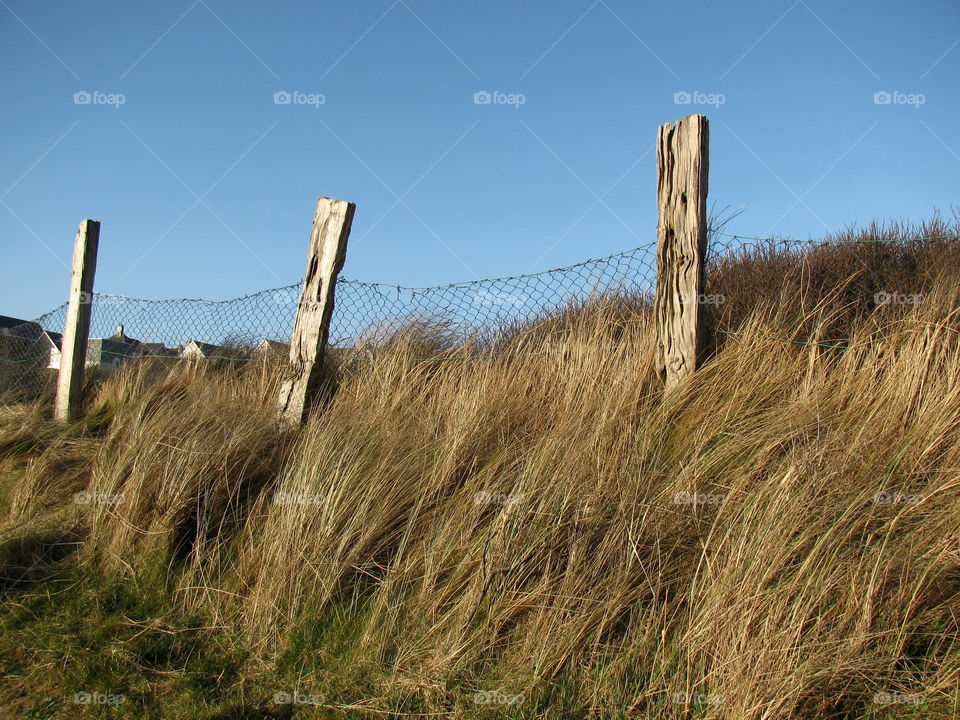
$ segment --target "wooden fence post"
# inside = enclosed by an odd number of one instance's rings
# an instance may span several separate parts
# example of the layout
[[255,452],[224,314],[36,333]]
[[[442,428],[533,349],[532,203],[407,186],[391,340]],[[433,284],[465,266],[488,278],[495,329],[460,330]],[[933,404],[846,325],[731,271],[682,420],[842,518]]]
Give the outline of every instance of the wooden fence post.
[[290,427],[298,426],[304,421],[312,403],[324,388],[324,353],[328,338],[330,322],[334,306],[336,280],[345,260],[347,243],[356,207],[354,203],[322,197],[317,200],[308,252],[306,269],[291,339],[288,371],[281,387],[278,405],[281,422]]
[[657,367],[668,391],[695,370],[702,342],[702,305],[707,232],[706,200],[708,187],[708,121],[704,115],[689,115],[678,121],[673,128],[669,122],[658,129],[657,150],[658,183],[657,272],[655,307],[657,343]]
[[74,243],[67,312],[61,346],[61,353],[54,412],[56,421],[67,421],[76,416],[81,400],[93,298],[93,293],[100,229],[100,222],[87,219],[80,223]]

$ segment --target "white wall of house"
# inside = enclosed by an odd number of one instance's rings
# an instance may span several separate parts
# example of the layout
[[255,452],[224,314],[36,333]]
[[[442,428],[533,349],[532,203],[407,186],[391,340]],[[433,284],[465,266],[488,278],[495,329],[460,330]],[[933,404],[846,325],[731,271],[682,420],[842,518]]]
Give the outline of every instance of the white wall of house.
[[184,347],[181,353],[181,357],[188,359],[203,359],[205,356],[195,342],[189,341]]
[[[120,367],[123,361],[121,357],[117,355],[99,358],[88,356],[85,363],[85,367],[100,367],[104,369],[115,369]],[[47,367],[51,369],[55,369],[59,370],[61,362],[61,350],[54,345],[51,345],[48,352]]]

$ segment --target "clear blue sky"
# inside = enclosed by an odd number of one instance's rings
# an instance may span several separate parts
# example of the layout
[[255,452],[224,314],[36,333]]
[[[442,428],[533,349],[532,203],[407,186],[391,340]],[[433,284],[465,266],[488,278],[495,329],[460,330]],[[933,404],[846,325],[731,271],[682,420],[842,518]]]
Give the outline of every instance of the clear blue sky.
[[[742,2],[585,0],[455,2],[434,0],[291,1],[171,0],[167,2],[0,0],[0,88],[5,99],[0,170],[0,314],[34,318],[64,301],[73,234],[79,219],[103,221],[96,290],[145,298],[183,297],[226,298],[297,281],[302,274],[314,200],[320,194],[355,201],[358,208],[344,276],[418,286],[541,270],[626,249],[655,239],[655,140],[657,125],[699,111],[711,118],[710,202],[718,207],[745,208],[730,231],[804,238],[877,218],[919,220],[960,205],[960,4],[953,0],[894,1],[752,0]],[[474,104],[474,93],[487,91],[523,96],[523,104]],[[685,91],[713,104],[676,104],[674,94]],[[291,104],[275,104],[275,92],[303,93]],[[883,105],[873,99],[882,91],[902,93]]]

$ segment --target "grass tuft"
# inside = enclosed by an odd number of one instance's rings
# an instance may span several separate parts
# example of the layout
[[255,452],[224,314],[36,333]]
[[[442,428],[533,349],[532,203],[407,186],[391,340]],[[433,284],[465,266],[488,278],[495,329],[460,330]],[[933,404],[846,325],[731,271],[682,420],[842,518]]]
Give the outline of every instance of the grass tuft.
[[[408,327],[358,358],[335,358],[336,395],[297,432],[283,430],[274,418],[280,365],[130,366],[101,384],[78,423],[54,427],[37,404],[0,408],[0,466],[6,475],[0,556],[7,576],[28,568],[25,581],[7,584],[0,614],[3,701],[32,717],[69,717],[75,692],[121,692],[127,702],[91,713],[180,718],[310,717],[785,718],[951,718],[960,714],[960,341],[956,281],[960,265],[956,243],[906,238],[957,230],[937,220],[920,228],[874,227],[835,240],[883,240],[869,244],[834,244],[803,255],[769,248],[716,261],[708,291],[725,299],[711,308],[716,333],[699,372],[664,398],[653,364],[655,330],[644,298],[603,295],[462,346],[442,328]],[[922,297],[908,304],[876,302],[877,293]]]

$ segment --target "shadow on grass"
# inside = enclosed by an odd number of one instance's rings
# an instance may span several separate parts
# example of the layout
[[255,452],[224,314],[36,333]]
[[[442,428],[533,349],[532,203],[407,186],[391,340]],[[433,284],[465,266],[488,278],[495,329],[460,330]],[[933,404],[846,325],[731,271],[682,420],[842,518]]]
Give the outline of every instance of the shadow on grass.
[[0,600],[4,599],[12,592],[31,588],[60,576],[66,568],[67,561],[79,548],[83,539],[83,532],[76,528],[67,530],[53,530],[31,533],[27,535],[10,539],[0,544]]

